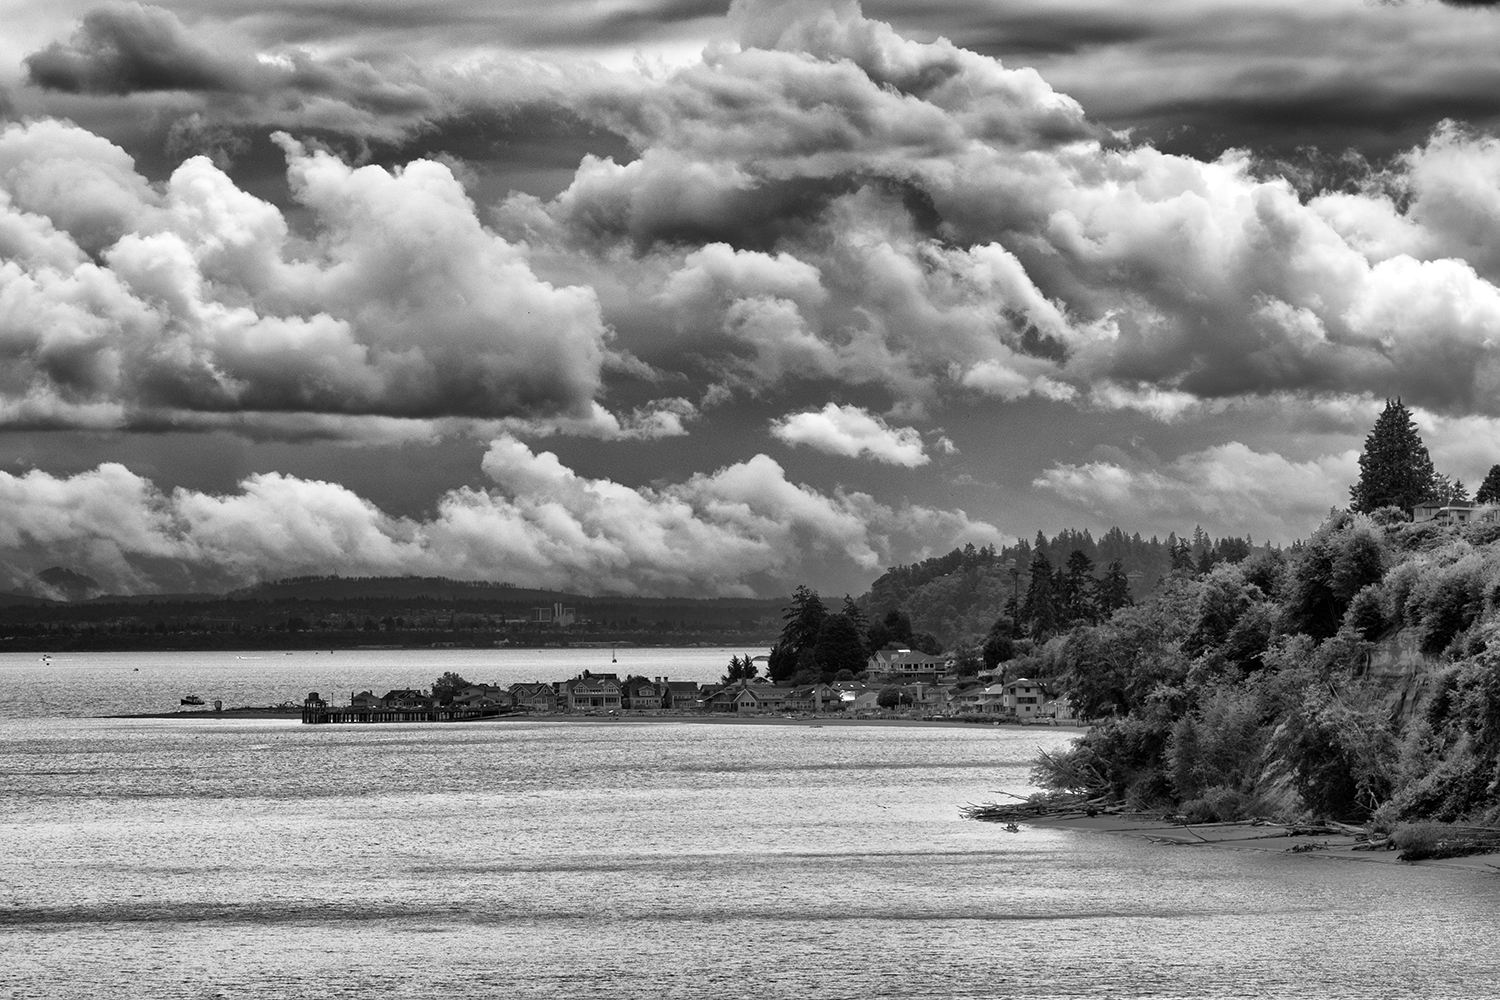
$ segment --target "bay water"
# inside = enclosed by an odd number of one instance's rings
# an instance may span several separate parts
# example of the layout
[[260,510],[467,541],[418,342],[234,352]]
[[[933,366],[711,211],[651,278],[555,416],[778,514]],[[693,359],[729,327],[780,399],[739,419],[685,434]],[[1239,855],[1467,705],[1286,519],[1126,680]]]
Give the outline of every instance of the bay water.
[[0,656],[0,996],[29,997],[1262,997],[1492,997],[1500,994],[1500,879],[1468,871],[1330,861],[1308,856],[1162,847],[1129,837],[1023,827],[1018,833],[960,818],[960,805],[1027,793],[1031,760],[1078,734],[1049,728],[714,723],[665,720],[322,726],[228,718],[117,719],[97,716],[167,710],[186,692],[235,704],[273,704],[306,694],[425,685],[445,669],[479,680],[559,680],[586,668],[706,681],[719,675],[731,650],[618,651],[571,651],[367,651],[331,654],[102,654],[74,657]]

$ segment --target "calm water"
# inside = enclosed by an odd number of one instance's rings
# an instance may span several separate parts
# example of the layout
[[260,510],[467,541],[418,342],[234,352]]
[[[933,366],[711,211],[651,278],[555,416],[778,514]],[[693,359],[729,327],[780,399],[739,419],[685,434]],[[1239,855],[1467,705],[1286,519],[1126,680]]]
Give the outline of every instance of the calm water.
[[[957,818],[957,805],[1025,789],[1029,758],[1070,738],[1060,731],[627,723],[485,723],[456,726],[305,727],[289,722],[19,718],[0,719],[0,994],[21,997],[924,997],[1494,997],[1500,978],[1500,882],[1485,876],[1284,856],[1162,848],[1122,837],[1027,829],[1018,834]],[[183,666],[232,690],[269,691],[282,682],[280,664],[240,666]],[[0,671],[2,703],[25,704],[36,670],[12,664]],[[442,656],[412,665],[412,684],[438,669],[461,669]]]

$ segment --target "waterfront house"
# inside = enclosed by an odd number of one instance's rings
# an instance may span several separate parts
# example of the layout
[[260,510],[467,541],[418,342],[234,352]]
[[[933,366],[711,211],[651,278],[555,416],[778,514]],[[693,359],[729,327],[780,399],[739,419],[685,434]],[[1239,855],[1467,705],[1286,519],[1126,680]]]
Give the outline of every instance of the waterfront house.
[[659,682],[646,680],[645,678],[635,678],[622,685],[622,707],[633,711],[650,710],[660,710],[663,706],[664,688]]
[[558,684],[558,708],[568,711],[620,710],[623,705],[623,688],[614,674],[592,675],[586,672],[583,676]]
[[472,684],[455,692],[451,704],[456,709],[478,710],[510,708],[515,702],[509,692],[495,685],[481,684]]
[[985,685],[977,685],[962,689],[954,694],[952,701],[954,708],[966,714],[998,715],[1006,711],[1005,692],[1005,685],[996,683]]
[[702,700],[700,688],[697,682],[687,681],[671,681],[666,676],[660,679],[664,688],[663,699],[663,707],[676,711],[685,710],[696,710],[702,708]]
[[388,709],[413,711],[432,709],[435,700],[426,692],[414,689],[393,689],[385,694],[380,700],[380,707]]
[[513,704],[518,708],[523,708],[531,711],[551,713],[557,710],[557,694],[552,685],[538,682],[512,684],[509,689]]
[[383,699],[375,695],[369,689],[355,694],[351,695],[351,709],[368,711],[384,707]]
[[811,712],[840,711],[844,708],[838,693],[830,684],[819,683],[795,688],[788,692],[784,706],[789,710]]
[[705,705],[710,711],[740,714],[761,714],[783,711],[787,706],[788,689],[745,681],[720,688],[707,699]]
[[949,663],[945,657],[928,654],[906,648],[888,648],[877,651],[868,658],[866,668],[871,682],[889,682],[902,683],[920,681],[933,683],[948,669]]
[[1021,677],[1003,685],[1004,711],[1022,720],[1034,718],[1044,715],[1045,711],[1057,695],[1048,681]]

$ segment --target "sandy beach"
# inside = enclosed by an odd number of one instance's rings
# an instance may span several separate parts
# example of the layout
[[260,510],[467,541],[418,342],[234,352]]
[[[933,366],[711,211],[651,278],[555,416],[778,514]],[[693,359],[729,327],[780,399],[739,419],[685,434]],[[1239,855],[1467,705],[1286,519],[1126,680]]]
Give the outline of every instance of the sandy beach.
[[1297,827],[1265,822],[1218,823],[1186,825],[1138,814],[1101,814],[1091,817],[1081,814],[1065,814],[1059,816],[1016,821],[1020,825],[1077,831],[1081,833],[1135,836],[1166,847],[1223,849],[1272,853],[1294,853],[1305,857],[1350,862],[1428,866],[1461,869],[1500,876],[1500,854],[1486,854],[1436,860],[1400,861],[1396,850],[1371,850],[1353,834],[1297,833]]

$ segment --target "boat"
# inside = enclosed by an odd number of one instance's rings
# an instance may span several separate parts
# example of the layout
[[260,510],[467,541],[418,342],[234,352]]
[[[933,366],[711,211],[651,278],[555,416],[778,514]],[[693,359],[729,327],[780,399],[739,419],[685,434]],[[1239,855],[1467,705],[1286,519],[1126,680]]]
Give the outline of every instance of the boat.
[[204,700],[199,695],[191,694],[184,697],[180,700],[180,705],[187,706],[201,706],[205,704]]

